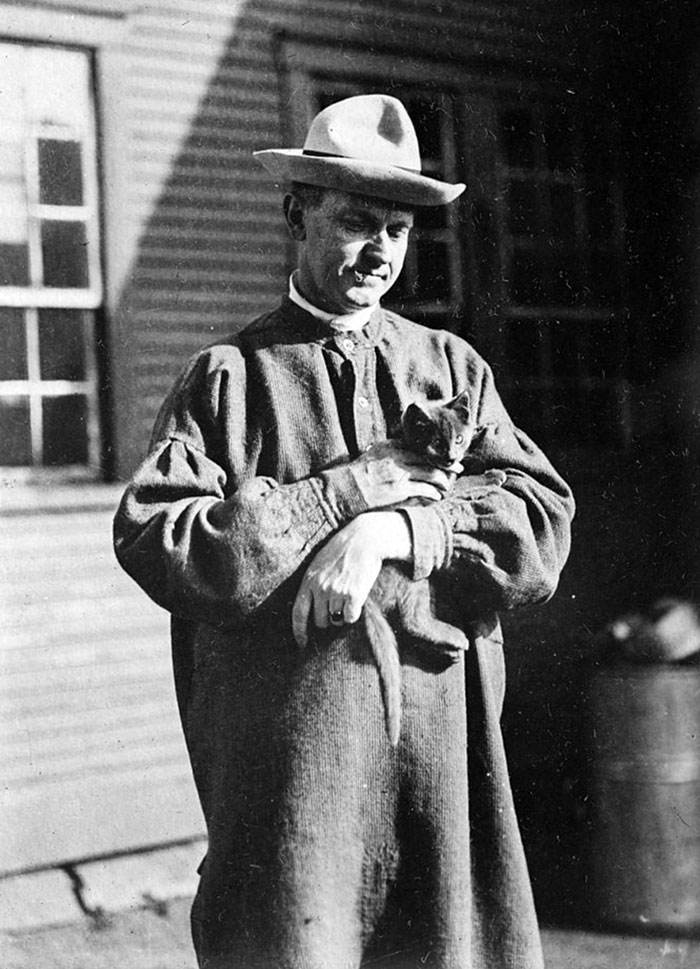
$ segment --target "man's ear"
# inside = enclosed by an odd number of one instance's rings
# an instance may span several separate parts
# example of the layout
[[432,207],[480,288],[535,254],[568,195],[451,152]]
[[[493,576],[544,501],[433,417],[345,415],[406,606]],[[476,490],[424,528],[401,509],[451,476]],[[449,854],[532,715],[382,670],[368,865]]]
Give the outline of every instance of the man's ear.
[[304,241],[306,237],[305,214],[304,208],[297,197],[293,193],[289,193],[284,197],[283,204],[283,209],[285,218],[291,237],[298,242]]

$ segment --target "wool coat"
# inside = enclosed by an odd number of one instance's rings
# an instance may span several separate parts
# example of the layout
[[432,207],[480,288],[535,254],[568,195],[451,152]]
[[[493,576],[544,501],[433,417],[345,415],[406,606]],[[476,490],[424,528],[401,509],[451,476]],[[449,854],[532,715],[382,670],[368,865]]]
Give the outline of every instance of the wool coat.
[[[208,849],[192,914],[194,942],[200,965],[212,969],[354,969],[360,966],[449,969],[540,969],[542,961],[537,922],[511,794],[499,723],[505,683],[499,612],[551,597],[568,554],[572,494],[541,451],[513,425],[498,395],[489,367],[467,343],[450,333],[426,329],[379,307],[362,331],[338,334],[287,299],[238,335],[202,351],[189,362],[161,409],[148,455],[123,497],[115,521],[115,547],[120,563],[156,602],[171,612],[175,679],[186,740],[208,830]],[[346,461],[390,434],[408,403],[450,398],[466,389],[478,427],[462,477],[443,500],[405,509],[413,540],[412,579],[430,578],[435,612],[464,627],[472,643],[462,662],[437,667],[399,633],[402,658],[402,728],[398,747],[387,740],[380,681],[360,623],[317,632],[303,652],[292,637],[291,609],[301,578],[316,550],[351,518],[369,510]],[[474,475],[492,467],[506,471],[506,484],[475,482]]]

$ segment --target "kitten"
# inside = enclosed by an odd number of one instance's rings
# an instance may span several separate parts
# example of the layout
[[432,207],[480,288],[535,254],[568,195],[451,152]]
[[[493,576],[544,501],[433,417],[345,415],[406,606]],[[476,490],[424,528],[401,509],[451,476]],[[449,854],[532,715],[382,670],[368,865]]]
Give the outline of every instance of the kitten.
[[[400,732],[401,710],[401,662],[395,629],[406,633],[427,647],[437,665],[443,668],[457,661],[460,654],[468,648],[468,639],[462,630],[437,618],[432,611],[430,580],[412,580],[398,566],[384,564],[363,609],[363,618],[373,657],[378,670],[384,703],[387,734],[392,745],[397,746]],[[474,428],[468,396],[465,392],[449,401],[428,404],[423,408],[411,403],[402,417],[400,438],[404,446],[425,459],[425,463],[454,474],[462,470],[461,463],[472,441]],[[494,484],[502,484],[506,477],[502,472],[490,472]]]

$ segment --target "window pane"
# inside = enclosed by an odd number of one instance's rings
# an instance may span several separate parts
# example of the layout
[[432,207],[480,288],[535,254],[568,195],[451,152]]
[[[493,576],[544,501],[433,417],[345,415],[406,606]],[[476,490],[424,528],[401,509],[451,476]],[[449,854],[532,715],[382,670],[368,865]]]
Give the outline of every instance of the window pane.
[[69,310],[44,309],[39,311],[39,332],[40,372],[42,380],[58,380],[79,381],[85,379],[86,370],[85,363],[85,342],[82,310]]
[[607,239],[612,236],[615,222],[614,215],[614,207],[609,186],[601,182],[596,185],[589,185],[586,193],[588,206],[588,226],[591,237],[596,240]]
[[544,137],[547,150],[547,156],[550,169],[557,171],[562,171],[570,168],[574,162],[573,140],[571,127],[564,114],[557,112],[552,112],[546,116],[544,124]]
[[585,333],[582,333],[582,328],[585,324],[570,322],[554,321],[547,326],[553,374],[557,377],[575,378],[578,373],[586,370],[585,353],[582,345],[584,341]]
[[48,287],[64,288],[84,288],[88,286],[86,228],[83,222],[62,222],[46,220],[42,222],[42,253],[44,272],[44,285]]
[[512,299],[516,303],[525,305],[542,304],[544,296],[545,265],[543,259],[534,252],[516,249],[512,257],[510,286]]
[[[441,229],[447,226],[448,222],[448,206],[444,205],[440,206],[421,206],[416,208],[415,213],[415,223],[416,229]],[[455,201],[454,205],[459,204]]]
[[63,466],[73,464],[88,464],[88,443],[87,400],[82,394],[57,397],[45,398],[42,403],[43,421],[44,456],[43,464],[47,466]]
[[22,310],[10,308],[0,308],[0,380],[18,380],[27,379],[27,356],[24,314]]
[[27,204],[23,170],[23,144],[20,133],[15,132],[15,137],[9,137],[13,133],[4,128],[0,120],[0,135],[3,139],[0,143],[0,285],[13,286],[26,286],[29,281],[29,262]]
[[588,396],[582,386],[569,385],[564,387],[553,386],[547,391],[549,415],[552,425],[550,432],[552,440],[562,445],[590,440],[590,416]]
[[19,44],[3,43],[0,46],[0,90],[3,94],[0,98],[0,118],[2,122],[0,129],[6,130],[8,123],[20,123],[24,120],[23,76],[25,68],[25,48]]
[[511,109],[503,112],[501,116],[501,129],[507,164],[511,167],[532,168],[534,161],[533,140],[534,134],[532,127],[530,111],[522,109]]
[[81,147],[78,142],[66,140],[41,139],[38,146],[39,155],[40,202],[43,204],[73,206],[83,205],[81,159]]
[[589,371],[593,376],[608,378],[619,376],[623,368],[623,325],[619,320],[611,319],[595,325],[589,344],[588,356],[589,360]]
[[518,181],[512,181],[508,189],[508,202],[510,229],[511,233],[517,235],[534,236],[537,231],[538,221],[537,186],[530,182]]
[[416,244],[418,263],[415,284],[412,295],[421,300],[444,299],[449,299],[450,294],[449,275],[449,260],[447,246],[443,243],[421,238]]
[[0,242],[0,286],[26,286],[29,281],[29,265],[28,248],[26,244],[14,244]]
[[614,305],[618,294],[619,283],[618,268],[618,262],[613,254],[605,249],[597,249],[590,252],[590,273],[589,280],[593,303],[601,305]]
[[0,242],[19,244],[26,244],[28,237],[27,206],[27,197],[24,173],[24,143],[22,130],[13,130],[8,127],[3,127],[3,121],[0,115]]
[[607,127],[603,119],[597,116],[595,124],[589,126],[584,130],[582,139],[584,170],[590,174],[604,175],[609,178],[616,170],[614,139],[612,130]]
[[567,256],[562,254],[556,258],[552,270],[549,288],[549,297],[554,304],[573,305],[580,302],[582,281],[581,276],[581,263],[574,254]]
[[536,377],[541,372],[541,352],[542,330],[539,323],[522,320],[524,321],[513,322],[508,325],[507,337],[509,358],[512,362],[517,376],[528,378]]
[[30,425],[29,402],[27,398],[19,397],[6,398],[0,397],[0,465],[9,466],[26,466],[32,464],[32,455],[30,431]]
[[404,98],[404,103],[416,128],[422,159],[440,161],[442,156],[442,143],[440,125],[440,121],[442,114],[442,107],[439,99],[419,99],[413,100]]
[[88,58],[84,53],[47,47],[36,47],[27,49],[27,61],[25,70],[26,100],[31,120],[36,123],[49,124],[83,125],[90,113],[89,94],[90,85]]
[[550,190],[553,235],[556,239],[572,245],[576,235],[576,219],[574,191],[572,185],[560,184],[552,184]]

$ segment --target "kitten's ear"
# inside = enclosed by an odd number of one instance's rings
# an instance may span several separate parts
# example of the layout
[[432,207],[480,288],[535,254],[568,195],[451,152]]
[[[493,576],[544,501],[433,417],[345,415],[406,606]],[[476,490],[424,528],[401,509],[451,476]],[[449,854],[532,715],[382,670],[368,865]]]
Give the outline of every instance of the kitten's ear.
[[417,403],[411,403],[408,406],[404,414],[404,423],[412,426],[419,427],[423,426],[431,420],[429,416]]
[[471,407],[468,392],[464,391],[450,401],[449,406],[455,412],[467,423],[471,417]]

